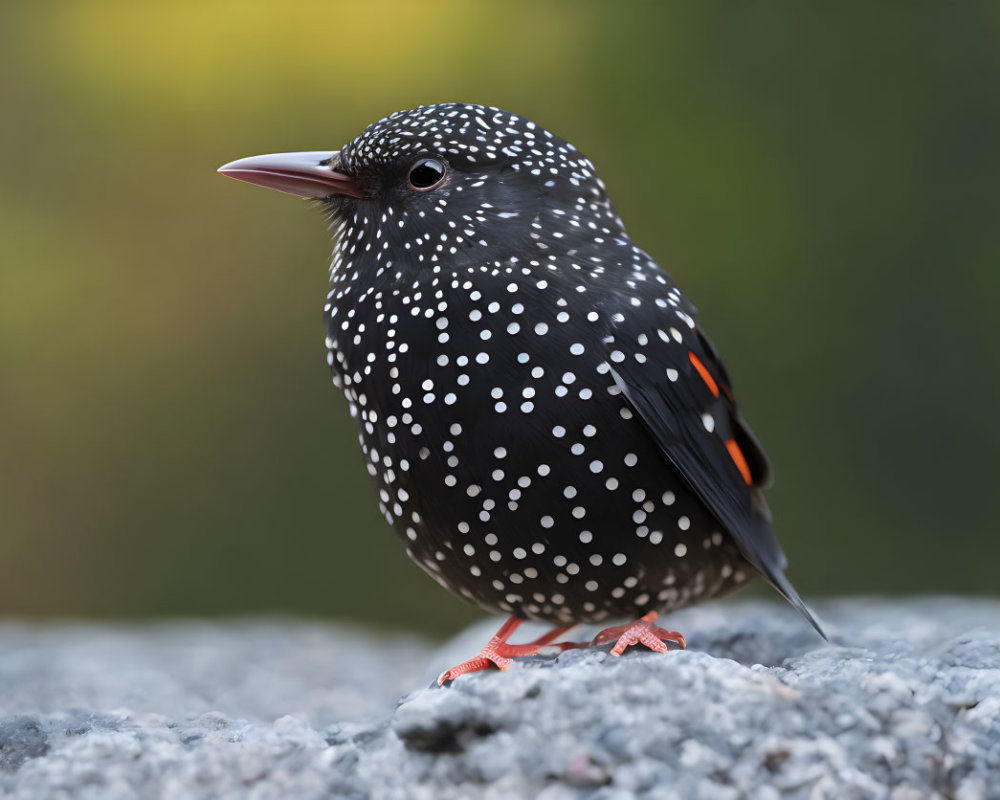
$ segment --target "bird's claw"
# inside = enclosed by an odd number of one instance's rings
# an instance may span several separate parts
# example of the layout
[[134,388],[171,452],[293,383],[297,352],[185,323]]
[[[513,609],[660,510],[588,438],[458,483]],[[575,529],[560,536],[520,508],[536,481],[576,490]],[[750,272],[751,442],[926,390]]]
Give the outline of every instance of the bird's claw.
[[650,611],[638,620],[625,625],[615,626],[599,632],[592,641],[592,645],[601,645],[613,640],[617,640],[611,651],[612,655],[619,656],[631,645],[641,644],[656,652],[666,653],[669,649],[665,641],[675,642],[682,649],[686,649],[685,637],[678,632],[667,630],[653,624],[658,617],[657,611]]

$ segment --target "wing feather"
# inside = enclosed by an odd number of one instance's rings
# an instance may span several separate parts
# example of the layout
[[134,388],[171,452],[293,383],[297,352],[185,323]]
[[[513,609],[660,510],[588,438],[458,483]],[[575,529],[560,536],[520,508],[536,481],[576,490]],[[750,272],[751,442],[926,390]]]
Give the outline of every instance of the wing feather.
[[[760,490],[771,481],[771,470],[764,452],[740,415],[730,388],[729,379],[712,344],[698,328],[692,306],[681,307],[674,293],[672,304],[645,303],[637,309],[624,298],[607,297],[604,306],[612,323],[605,340],[614,381],[667,459],[735,541],[747,561],[825,637],[825,633],[784,574],[788,562],[770,526],[771,516]],[[613,302],[626,311],[616,312],[606,307]]]

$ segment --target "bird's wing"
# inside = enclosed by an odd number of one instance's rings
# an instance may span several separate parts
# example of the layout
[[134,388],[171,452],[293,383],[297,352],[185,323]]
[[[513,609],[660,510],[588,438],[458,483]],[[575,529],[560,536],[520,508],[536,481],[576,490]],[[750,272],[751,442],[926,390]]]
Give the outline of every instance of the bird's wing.
[[638,306],[634,298],[623,294],[608,294],[600,304],[609,323],[604,342],[612,376],[626,399],[668,460],[724,528],[730,533],[745,558],[825,637],[819,625],[783,572],[788,562],[770,526],[770,514],[760,489],[770,484],[771,472],[766,455],[740,415],[731,391],[729,379],[713,345],[698,327],[695,309],[672,287],[656,300],[643,299]]

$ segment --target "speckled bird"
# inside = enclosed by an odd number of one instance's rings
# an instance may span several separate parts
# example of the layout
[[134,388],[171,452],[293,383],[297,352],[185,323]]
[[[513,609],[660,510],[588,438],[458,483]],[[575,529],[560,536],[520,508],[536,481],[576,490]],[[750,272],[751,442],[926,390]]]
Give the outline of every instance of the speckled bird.
[[[552,644],[573,625],[626,618],[637,621],[604,630],[594,642],[616,640],[615,654],[638,642],[661,652],[684,637],[656,626],[657,614],[727,593],[759,573],[822,634],[822,630],[784,574],[786,563],[761,491],[772,479],[767,458],[739,412],[726,370],[699,324],[696,309],[650,256],[632,243],[590,161],[562,139],[518,114],[480,105],[444,103],[396,113],[371,125],[339,151],[287,153],[239,159],[218,170],[228,176],[318,201],[328,214],[335,242],[325,314],[327,362],[360,428],[360,444],[386,520],[399,534],[411,559],[444,588],[509,620],[479,655],[441,675],[442,682],[493,663],[505,670],[512,659]],[[558,627],[531,643],[516,646],[506,641],[523,619],[546,621]]]

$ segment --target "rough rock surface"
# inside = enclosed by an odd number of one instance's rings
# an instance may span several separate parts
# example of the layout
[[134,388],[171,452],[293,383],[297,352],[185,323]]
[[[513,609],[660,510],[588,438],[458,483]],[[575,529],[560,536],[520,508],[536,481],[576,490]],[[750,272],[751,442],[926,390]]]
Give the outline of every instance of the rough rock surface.
[[282,621],[176,623],[139,626],[0,624],[0,798],[133,798],[466,798],[722,798],[1000,798],[1000,602],[941,598],[894,602],[858,599],[819,606],[835,640],[826,645],[786,607],[765,603],[709,605],[672,615],[668,624],[688,634],[689,650],[662,655],[635,650],[615,659],[603,648],[523,660],[504,675],[496,671],[463,677],[447,688],[428,687],[440,670],[475,653],[498,624],[490,619],[438,651],[414,639],[368,635],[341,626]]

